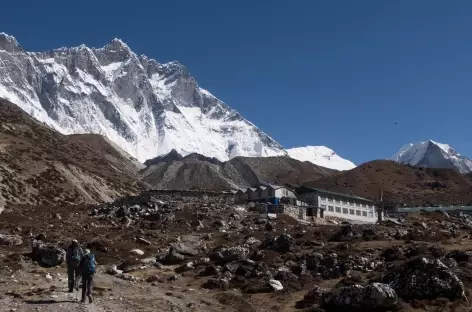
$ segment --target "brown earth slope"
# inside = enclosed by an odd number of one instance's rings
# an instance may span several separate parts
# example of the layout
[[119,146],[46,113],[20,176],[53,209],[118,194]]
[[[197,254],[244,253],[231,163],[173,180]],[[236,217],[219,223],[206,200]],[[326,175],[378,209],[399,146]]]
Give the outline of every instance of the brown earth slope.
[[379,200],[380,192],[382,189],[384,193],[384,199],[412,205],[459,204],[472,203],[472,180],[466,176],[449,169],[439,169],[419,168],[403,165],[392,161],[382,160],[378,160],[366,163],[352,170],[339,173],[316,180],[305,181],[305,185],[341,192],[350,193],[375,200]]
[[220,190],[242,188],[259,185],[263,183],[278,184],[298,184],[302,181],[309,179],[314,179],[331,174],[336,171],[315,165],[308,162],[303,162],[287,157],[237,157],[225,162],[221,162],[197,154],[193,154],[185,157],[176,154],[171,157],[161,157],[147,162],[148,167],[140,173],[144,181],[150,184],[155,188],[176,189],[203,189]]
[[[65,136],[35,120],[15,105],[0,99],[0,205],[17,204],[89,203],[108,201],[120,196],[132,193],[141,188],[143,183],[138,183],[131,171],[123,168],[133,168],[124,157],[120,159],[115,153],[115,165],[103,154],[102,148],[91,147],[89,138]],[[82,141],[89,141],[88,145]]]

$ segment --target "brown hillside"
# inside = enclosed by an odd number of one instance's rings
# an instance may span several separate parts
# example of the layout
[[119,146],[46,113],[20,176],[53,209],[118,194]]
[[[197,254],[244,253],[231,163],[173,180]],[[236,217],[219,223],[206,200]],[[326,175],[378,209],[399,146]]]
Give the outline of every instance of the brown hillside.
[[[35,120],[15,105],[0,99],[0,205],[11,204],[43,204],[66,203],[93,203],[111,200],[118,196],[132,193],[140,188],[141,184],[128,172],[113,165],[100,149],[83,143],[80,138],[65,136]],[[120,159],[121,164],[126,163],[125,159]]]
[[185,157],[174,153],[174,155],[157,158],[148,162],[149,166],[140,172],[141,179],[155,188],[182,189],[200,189],[223,190],[242,188],[259,185],[263,183],[278,184],[298,184],[302,181],[309,179],[314,179],[331,174],[336,171],[307,162],[303,162],[287,157],[237,157],[225,162],[221,162],[197,154],[193,154]]
[[392,161],[382,160],[378,160],[366,163],[352,170],[339,173],[316,180],[306,181],[305,185],[341,192],[350,193],[375,200],[379,199],[380,191],[384,190],[384,199],[408,204],[409,205],[460,204],[472,202],[472,180],[465,176],[455,171],[448,169],[440,169],[418,168],[403,165]]

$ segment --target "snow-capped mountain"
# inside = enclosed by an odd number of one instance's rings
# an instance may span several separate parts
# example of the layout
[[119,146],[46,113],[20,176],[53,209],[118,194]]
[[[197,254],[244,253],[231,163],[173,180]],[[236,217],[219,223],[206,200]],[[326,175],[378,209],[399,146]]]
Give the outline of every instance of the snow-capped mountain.
[[308,161],[320,166],[333,169],[340,170],[349,170],[355,168],[356,166],[354,163],[341,157],[332,150],[327,147],[323,146],[308,146],[304,147],[301,147],[289,149],[287,151],[290,157],[302,161]]
[[287,155],[282,146],[212,94],[200,87],[184,66],[177,62],[162,64],[143,55],[138,57],[122,40],[115,39],[102,48],[90,48],[84,45],[72,48],[62,48],[40,53],[25,51],[14,37],[0,33],[0,96],[18,105],[34,118],[47,124],[64,134],[93,133],[104,135],[127,152],[143,162],[154,157],[168,153],[174,149],[183,155],[197,153],[224,161],[235,156],[264,156]]
[[448,145],[430,140],[414,144],[411,143],[404,146],[393,156],[389,159],[400,163],[414,166],[432,168],[443,168],[454,169],[462,173],[467,173],[472,172],[472,160],[466,157],[461,155]]

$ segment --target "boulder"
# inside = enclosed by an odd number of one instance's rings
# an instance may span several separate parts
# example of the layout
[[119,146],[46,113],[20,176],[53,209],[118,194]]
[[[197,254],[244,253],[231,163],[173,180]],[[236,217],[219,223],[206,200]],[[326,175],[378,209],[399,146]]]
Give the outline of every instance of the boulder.
[[316,285],[304,296],[303,303],[307,306],[320,303],[322,299],[324,294],[326,293],[326,289],[324,289],[317,285]]
[[201,286],[205,289],[210,289],[227,290],[229,287],[229,281],[223,278],[211,278]]
[[408,262],[398,270],[391,271],[382,277],[382,282],[390,285],[402,299],[434,299],[440,297],[447,298],[453,300],[461,298],[465,298],[464,286],[460,279],[445,265],[439,260],[429,260],[423,257],[419,257]]
[[451,258],[458,262],[458,263],[463,262],[469,262],[472,258],[472,253],[470,252],[464,251],[460,251],[456,250],[451,252],[446,255],[446,258]]
[[273,250],[282,253],[286,253],[292,251],[295,243],[295,240],[288,234],[282,234],[282,235],[275,237],[268,237],[262,246],[263,248]]
[[185,261],[186,257],[178,252],[177,251],[174,247],[171,247],[169,251],[165,257],[162,260],[163,263],[169,265],[179,264]]
[[145,254],[144,251],[143,251],[139,249],[134,249],[130,251],[131,254],[137,256],[143,256]]
[[192,262],[188,262],[176,268],[175,271],[177,273],[181,273],[195,269],[194,268],[194,263]]
[[398,298],[396,293],[389,285],[378,283],[374,283],[364,287],[358,284],[345,287],[337,288],[333,292],[323,296],[321,306],[323,308],[327,311],[343,311],[359,309],[370,311],[386,311],[395,307],[398,303]]
[[349,224],[342,227],[341,227],[339,231],[332,235],[329,239],[329,241],[336,242],[341,242],[351,240],[354,236],[352,225]]
[[249,251],[250,250],[246,248],[241,246],[236,246],[232,247],[220,246],[213,250],[213,251],[210,256],[210,259],[216,262],[227,263],[227,262],[244,260],[248,257]]
[[299,277],[291,272],[287,270],[279,270],[275,276],[275,279],[280,281],[284,283],[286,285],[285,283],[298,283],[299,279]]
[[116,265],[115,266],[109,267],[106,271],[107,274],[112,275],[119,275],[123,274],[123,271],[118,269]]
[[385,249],[381,254],[381,258],[382,256],[385,260],[385,261],[389,262],[401,259],[404,255],[403,250],[399,247],[393,246],[395,247],[390,247]]
[[66,251],[63,249],[55,245],[45,244],[41,241],[35,240],[34,239],[32,249],[32,256],[33,260],[37,261],[40,265],[44,266],[53,267],[61,264],[65,261],[66,255]]
[[245,244],[250,245],[260,245],[262,242],[259,240],[253,237],[248,237],[250,238],[246,239]]
[[21,236],[16,235],[12,235],[0,234],[0,246],[18,246],[23,244],[23,241]]
[[269,280],[269,284],[272,288],[274,291],[278,291],[283,290],[283,287],[280,281],[274,279],[270,279],[272,280]]
[[45,241],[46,239],[46,235],[43,233],[38,234],[35,238],[36,240]]

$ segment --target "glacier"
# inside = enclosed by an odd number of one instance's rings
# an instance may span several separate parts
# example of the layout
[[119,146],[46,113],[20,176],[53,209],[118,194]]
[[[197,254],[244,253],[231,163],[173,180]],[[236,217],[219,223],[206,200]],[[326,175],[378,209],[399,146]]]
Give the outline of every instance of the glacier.
[[457,170],[461,173],[467,173],[472,172],[472,160],[460,154],[453,148],[450,145],[436,142],[436,141],[431,140],[414,143],[410,143],[405,145],[395,154],[389,159],[400,163],[419,167],[434,168],[444,168]]
[[339,170],[343,171],[352,169],[356,167],[354,163],[341,157],[337,154],[331,149],[325,146],[307,146],[305,147],[299,147],[295,148],[287,149],[288,155],[292,158],[302,161],[308,161],[320,166],[332,169]]
[[16,104],[33,117],[64,134],[96,133],[105,136],[141,162],[169,152],[174,149],[184,155],[195,153],[217,158],[224,161],[236,156],[268,156],[287,155],[282,146],[209,92],[200,87],[184,66],[177,62],[162,64],[143,55],[137,56],[121,39],[115,39],[101,48],[90,48],[84,45],[71,48],[61,48],[45,52],[26,52],[14,37],[1,32],[0,37],[0,96]]

